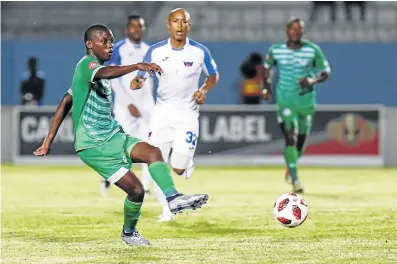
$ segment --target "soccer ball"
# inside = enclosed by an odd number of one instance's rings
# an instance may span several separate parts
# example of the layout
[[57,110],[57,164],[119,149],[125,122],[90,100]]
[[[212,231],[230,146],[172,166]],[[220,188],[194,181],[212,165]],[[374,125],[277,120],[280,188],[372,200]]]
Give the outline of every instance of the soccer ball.
[[308,207],[306,201],[296,194],[292,193],[285,193],[278,198],[274,205],[273,211],[276,219],[282,226],[292,228],[296,227],[302,224],[306,220],[308,213]]

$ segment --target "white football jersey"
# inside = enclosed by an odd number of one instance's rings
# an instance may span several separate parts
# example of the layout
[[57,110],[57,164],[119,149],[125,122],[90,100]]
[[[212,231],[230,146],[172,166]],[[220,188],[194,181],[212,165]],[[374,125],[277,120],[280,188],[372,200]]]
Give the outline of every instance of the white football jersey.
[[[130,90],[130,81],[137,75],[134,72],[112,80],[112,87],[115,93],[114,108],[115,119],[123,126],[130,124],[138,121],[130,113],[127,105],[132,104],[138,108],[142,116],[141,118],[148,120],[150,117],[150,113],[154,107],[153,88],[153,82],[152,78],[149,78],[142,89],[136,90]],[[135,64],[143,61],[143,59],[149,48],[147,44],[143,42],[139,44],[134,44],[128,38],[116,43],[113,49],[113,54],[111,58],[108,62],[108,65],[118,65],[118,66]]]
[[[151,46],[148,51],[143,61],[146,62],[155,63],[161,67],[165,71],[161,75],[157,74],[159,83],[158,86],[156,100],[156,106],[162,106],[180,111],[198,111],[198,106],[192,97],[193,93],[199,89],[199,81],[202,71],[208,76],[212,76],[217,74],[217,67],[207,47],[191,39],[187,39],[186,45],[180,49],[175,49],[171,47],[170,39],[166,39]],[[139,72],[140,77],[148,78],[148,73],[143,72]]]

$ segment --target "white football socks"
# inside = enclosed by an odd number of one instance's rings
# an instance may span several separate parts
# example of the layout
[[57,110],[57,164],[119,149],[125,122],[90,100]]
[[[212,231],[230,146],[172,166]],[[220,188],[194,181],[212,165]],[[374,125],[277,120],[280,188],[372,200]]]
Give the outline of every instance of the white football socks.
[[149,191],[150,189],[150,185],[152,181],[152,178],[150,174],[148,169],[148,165],[144,163],[141,166],[141,172],[142,184],[145,191]]
[[156,197],[158,201],[162,207],[163,214],[167,214],[172,215],[171,211],[169,210],[168,203],[165,196],[164,195],[162,191],[155,182],[154,184],[154,190]]
[[193,160],[193,158],[192,158],[189,163],[188,166],[183,175],[185,179],[189,179],[192,175],[195,169],[195,164]]

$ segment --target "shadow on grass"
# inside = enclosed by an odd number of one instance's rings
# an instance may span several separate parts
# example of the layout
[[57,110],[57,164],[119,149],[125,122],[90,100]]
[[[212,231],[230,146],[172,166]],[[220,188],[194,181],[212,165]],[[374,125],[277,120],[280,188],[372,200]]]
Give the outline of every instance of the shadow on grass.
[[306,193],[305,192],[304,197],[325,198],[326,199],[341,200],[361,200],[362,198],[362,196],[348,196],[344,193]]
[[263,233],[263,229],[247,228],[242,228],[232,224],[225,226],[225,224],[221,225],[211,223],[207,221],[200,221],[192,223],[174,222],[167,223],[170,227],[174,227],[179,230],[184,232],[189,233],[194,232],[195,238],[199,234],[227,235],[237,234],[244,235],[251,235],[256,234]]

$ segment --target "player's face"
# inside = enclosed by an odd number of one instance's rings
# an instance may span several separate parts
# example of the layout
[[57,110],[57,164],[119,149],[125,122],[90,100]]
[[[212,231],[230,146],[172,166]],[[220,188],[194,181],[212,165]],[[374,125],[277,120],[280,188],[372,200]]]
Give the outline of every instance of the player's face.
[[100,60],[104,61],[108,61],[110,58],[113,52],[113,44],[114,40],[113,35],[111,31],[98,31],[93,35],[92,46],[92,50],[95,56],[99,58]]
[[175,12],[169,17],[168,24],[168,28],[170,32],[171,38],[172,38],[179,41],[186,39],[188,33],[190,29],[190,18],[188,14],[186,14],[186,12],[182,10],[179,10]]
[[130,21],[126,30],[127,37],[135,41],[136,42],[140,42],[143,36],[143,32],[144,32],[142,23],[141,23],[140,19],[134,19]]
[[298,21],[294,21],[287,29],[287,33],[289,40],[293,41],[294,42],[300,41],[302,37],[303,33],[303,29],[301,25]]

